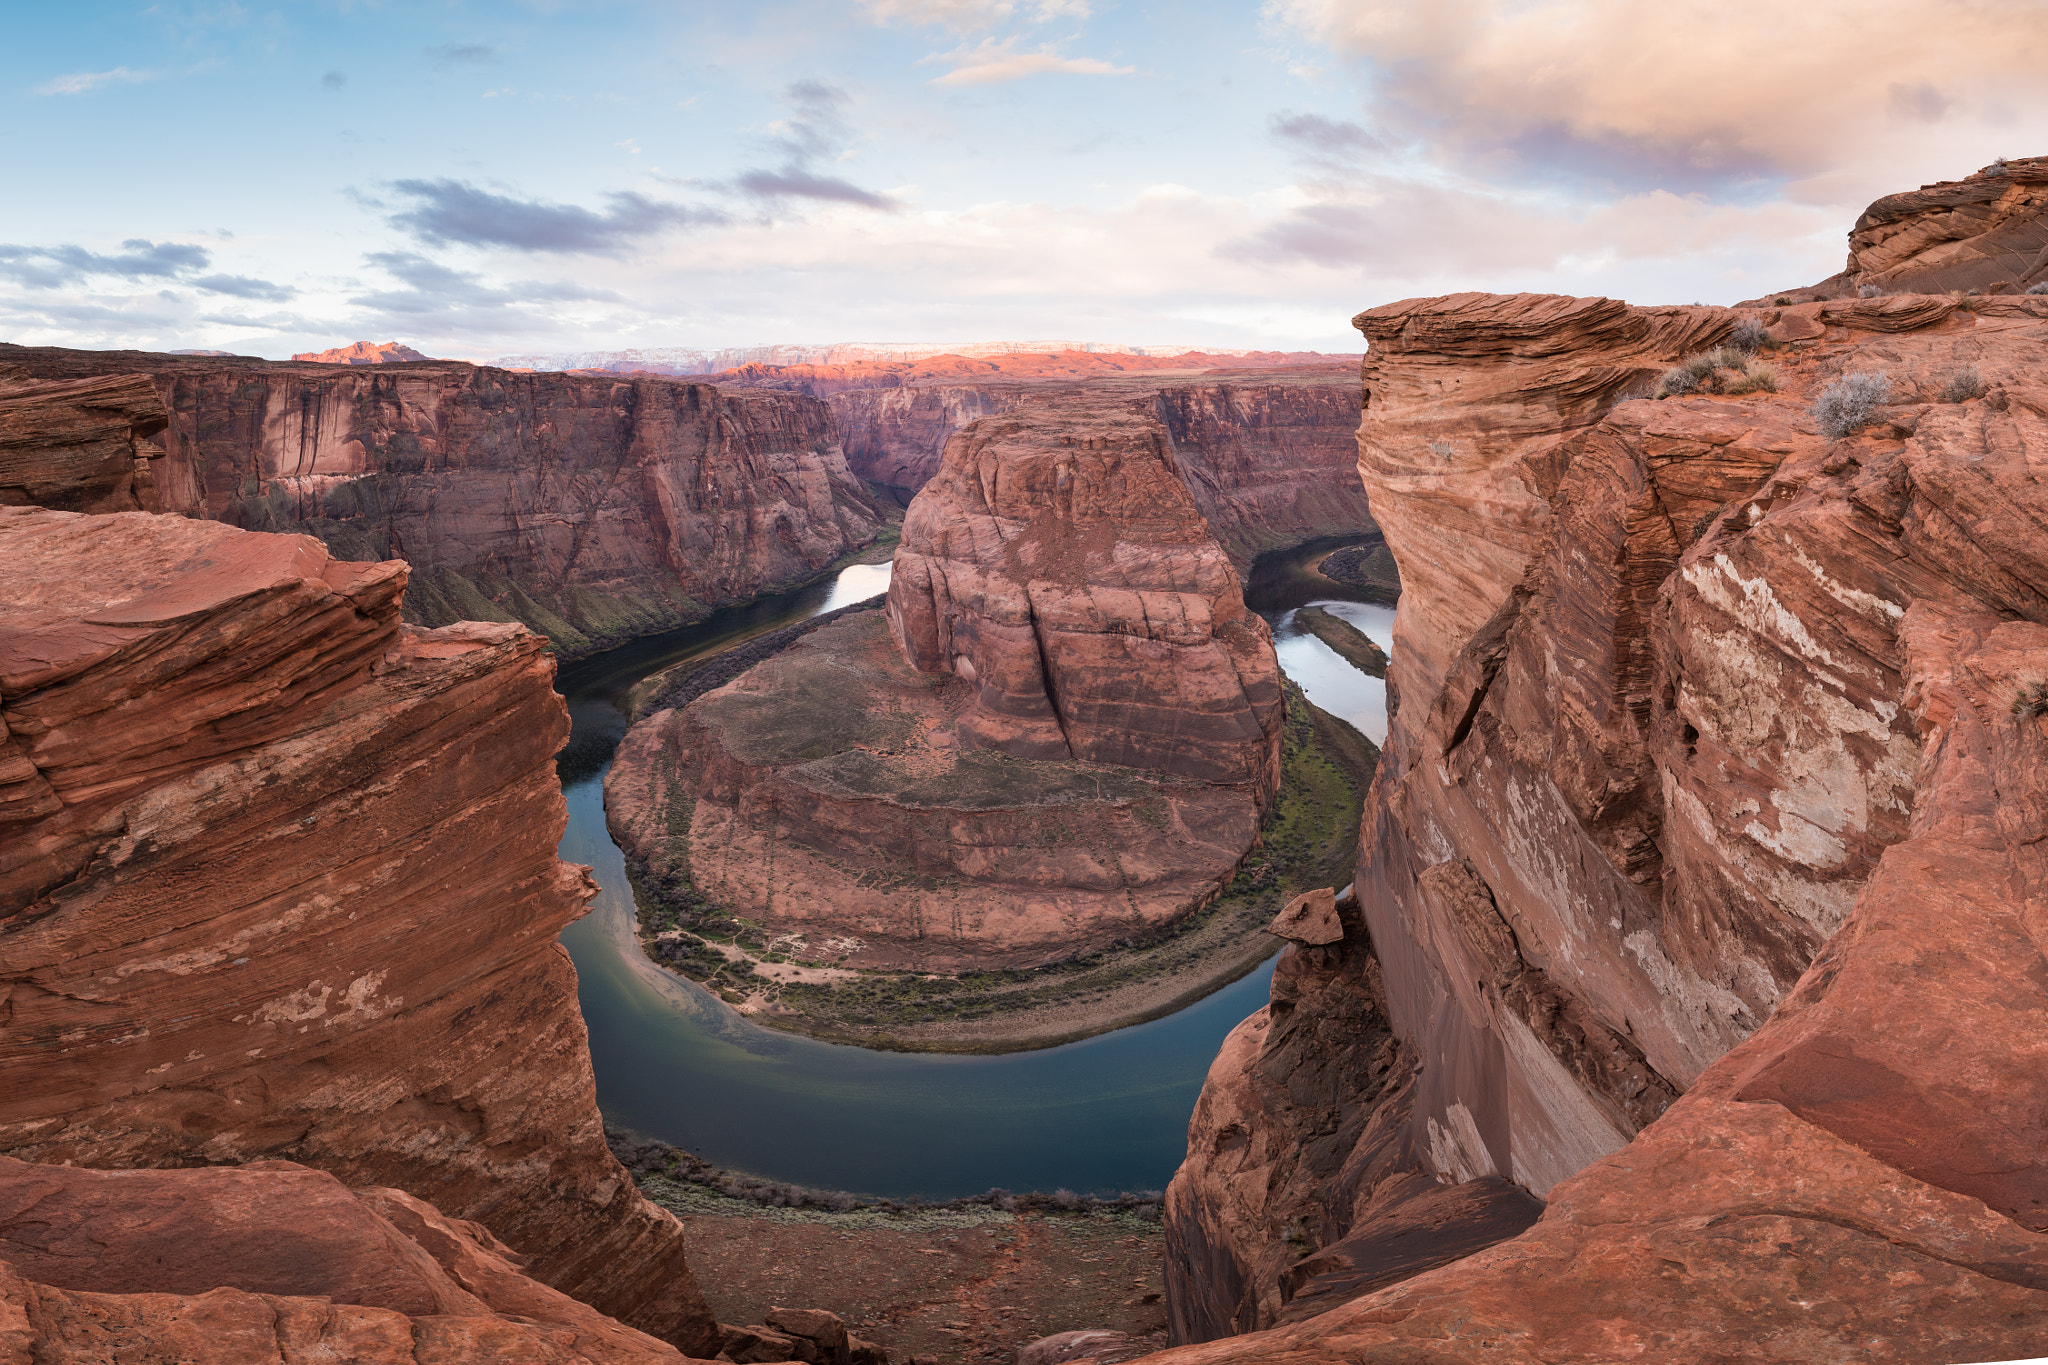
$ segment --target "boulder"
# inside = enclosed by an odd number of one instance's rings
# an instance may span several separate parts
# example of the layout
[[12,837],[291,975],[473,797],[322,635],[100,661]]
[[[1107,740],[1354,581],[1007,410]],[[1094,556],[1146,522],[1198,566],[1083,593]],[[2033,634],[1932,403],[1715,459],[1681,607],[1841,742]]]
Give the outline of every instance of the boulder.
[[1336,909],[1336,896],[1333,888],[1319,888],[1302,893],[1290,901],[1275,918],[1267,932],[1304,945],[1319,946],[1337,942],[1344,936],[1344,927]]

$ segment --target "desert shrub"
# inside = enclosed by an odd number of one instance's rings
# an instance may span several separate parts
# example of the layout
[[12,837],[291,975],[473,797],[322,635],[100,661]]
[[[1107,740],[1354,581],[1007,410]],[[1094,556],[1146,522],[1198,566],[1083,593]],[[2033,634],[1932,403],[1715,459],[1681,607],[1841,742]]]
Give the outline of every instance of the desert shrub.
[[2028,287],[2025,292],[2029,295],[2048,295],[2048,280],[2043,280]]
[[1732,396],[1756,392],[1777,392],[1777,378],[1774,368],[1759,360],[1752,360],[1742,367],[1737,376],[1726,384],[1724,391]]
[[1986,387],[1983,377],[1975,365],[1965,365],[1952,373],[1942,390],[1942,401],[1951,404],[1964,402],[1982,396]]
[[2010,710],[2013,715],[2022,719],[2035,718],[2048,714],[2048,682],[2037,681],[2022,686],[2011,705]]
[[1883,296],[1885,292],[1881,287],[1875,284],[1863,284],[1857,292],[1860,298],[1873,298]]
[[1737,323],[1727,340],[1726,346],[1745,354],[1752,354],[1766,345],[1769,340],[1768,331],[1759,319],[1746,317]]
[[1775,299],[1775,305],[1781,307],[1792,305],[1792,300],[1788,297],[1781,296]]
[[1660,379],[1654,395],[1657,399],[1694,393],[1699,388],[1699,379],[1683,366],[1668,370]]
[[1870,420],[1878,408],[1889,399],[1891,388],[1888,374],[1884,372],[1858,372],[1843,375],[1822,389],[1812,404],[1812,413],[1822,433],[1830,439],[1839,439]]

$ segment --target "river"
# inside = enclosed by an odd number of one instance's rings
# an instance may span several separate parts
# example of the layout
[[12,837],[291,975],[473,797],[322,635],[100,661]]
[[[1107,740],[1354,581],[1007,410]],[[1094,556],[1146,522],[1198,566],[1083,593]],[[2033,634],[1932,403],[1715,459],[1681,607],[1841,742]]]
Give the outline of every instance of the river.
[[[694,627],[642,640],[564,668],[557,682],[569,705],[575,730],[561,766],[569,816],[560,856],[592,867],[601,891],[590,912],[561,935],[576,964],[602,1110],[610,1123],[672,1143],[718,1165],[771,1179],[889,1198],[945,1199],[1001,1188],[1102,1194],[1161,1189],[1180,1161],[1195,1096],[1225,1033],[1266,1000],[1273,961],[1172,1016],[1057,1048],[994,1057],[875,1052],[776,1032],[747,1022],[710,994],[653,966],[638,949],[622,855],[607,833],[602,809],[602,779],[626,722],[619,704],[640,677],[688,658],[707,656],[757,634],[872,595],[887,587],[888,565],[848,567],[830,581],[727,611]],[[1377,741],[1384,735],[1384,689],[1292,625],[1293,610],[1310,599],[1296,578],[1249,594],[1274,628],[1282,666],[1318,704],[1349,719]],[[1389,648],[1391,609],[1323,600]]]

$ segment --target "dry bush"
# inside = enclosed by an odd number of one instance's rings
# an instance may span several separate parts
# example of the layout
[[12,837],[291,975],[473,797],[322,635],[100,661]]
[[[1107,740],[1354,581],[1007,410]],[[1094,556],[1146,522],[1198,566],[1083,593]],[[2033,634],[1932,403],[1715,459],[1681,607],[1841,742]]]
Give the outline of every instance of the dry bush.
[[1985,392],[1986,384],[1976,365],[1965,365],[1954,371],[1945,384],[1941,394],[1941,400],[1946,403],[1955,404],[1981,397]]
[[1840,439],[1871,419],[1879,407],[1889,400],[1892,388],[1886,372],[1858,372],[1843,375],[1822,389],[1812,404],[1812,414],[1821,432],[1830,439]]

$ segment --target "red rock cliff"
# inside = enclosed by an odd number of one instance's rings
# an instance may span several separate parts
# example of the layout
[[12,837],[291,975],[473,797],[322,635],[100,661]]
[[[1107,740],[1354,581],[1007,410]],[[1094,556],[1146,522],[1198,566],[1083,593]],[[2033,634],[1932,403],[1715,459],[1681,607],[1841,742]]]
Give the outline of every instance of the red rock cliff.
[[803,578],[874,536],[882,520],[837,451],[829,410],[802,394],[724,392],[707,384],[509,372],[449,362],[354,367],[0,346],[0,358],[45,379],[70,379],[140,371],[152,377],[169,417],[156,477],[160,509],[260,529],[317,534],[339,557],[355,560],[403,558],[414,567],[407,618],[431,626],[463,619],[522,620],[570,656],[697,619],[713,608]]
[[359,1184],[394,1186],[486,1227],[526,1258],[531,1275],[628,1323],[708,1356],[718,1339],[685,1264],[680,1224],[640,1198],[604,1145],[572,969],[556,937],[587,897],[582,873],[554,856],[565,815],[551,760],[568,731],[542,640],[516,625],[469,623],[426,631],[399,623],[404,564],[338,562],[312,537],[264,535],[185,518],[0,508],[0,1063],[0,1151],[37,1163],[124,1167],[232,1164],[286,1157]]
[[921,672],[956,676],[974,686],[976,701],[956,726],[961,743],[1031,757],[1106,763],[1253,787],[1262,805],[1277,791],[1282,700],[1270,637],[1262,621],[1245,609],[1237,576],[1194,505],[1161,423],[1117,409],[1047,402],[978,422],[950,441],[944,466],[909,509],[889,591],[889,619],[905,657]]
[[[1227,368],[1180,374],[1106,363],[1142,358],[1085,355],[1004,357],[993,361],[941,356],[917,365],[758,367],[717,376],[721,383],[810,392],[830,402],[851,469],[906,501],[938,472],[948,440],[968,423],[1036,399],[1067,402],[1122,401],[1148,405],[1167,428],[1178,466],[1211,530],[1242,570],[1259,552],[1320,537],[1371,532],[1370,511],[1354,474],[1358,395],[1355,364],[1334,359],[1249,369],[1230,361]],[[1173,358],[1207,365],[1208,357]]]
[[[1720,340],[1736,319],[1722,310],[1633,310],[1608,301],[1458,296],[1375,308],[1357,321],[1374,341],[1359,465],[1405,581],[1392,678],[1400,703],[1369,810],[1358,886],[1390,1032],[1413,1051],[1414,1083],[1371,1103],[1439,1179],[1509,1178],[1550,1201],[1529,1233],[1290,1327],[1171,1354],[1170,1361],[1840,1359],[1942,1362],[2036,1355],[2048,1318],[2048,1228],[2034,1127],[2048,966],[2026,918],[2048,875],[2035,849],[2048,789],[2048,687],[2048,509],[2032,471],[2048,433],[2048,300],[1887,297],[1769,310],[1777,391],[1629,400],[1661,364]],[[1819,432],[1808,404],[1844,372],[1886,372],[1892,399],[1840,440]],[[1230,1243],[1228,1168],[1191,1151],[1186,1247]],[[1273,1051],[1240,1042],[1279,1081],[1366,1060],[1332,1041]],[[1254,1113],[1225,1054],[1203,1106]],[[1389,1138],[1369,1128],[1341,1151],[1305,1154],[1333,1176]],[[1317,1007],[1370,1011],[1370,982]],[[1269,1108],[1273,1150],[1301,1119]],[[1210,1112],[1197,1133],[1222,1132],[1229,1112]]]

